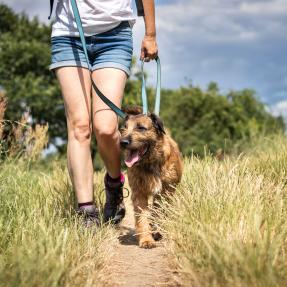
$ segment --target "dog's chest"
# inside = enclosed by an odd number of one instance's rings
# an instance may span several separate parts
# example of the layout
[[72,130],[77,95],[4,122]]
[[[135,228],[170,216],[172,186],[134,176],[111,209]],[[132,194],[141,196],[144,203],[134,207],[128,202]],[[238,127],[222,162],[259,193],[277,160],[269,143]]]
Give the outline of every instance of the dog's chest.
[[160,178],[158,177],[153,177],[151,180],[151,190],[153,194],[159,194],[161,192],[162,188],[162,182]]
[[136,192],[145,193],[149,195],[155,195],[161,193],[162,189],[162,182],[160,177],[153,174],[146,174],[148,173],[140,174],[136,174],[132,173],[128,173],[129,181],[129,183],[133,192]]

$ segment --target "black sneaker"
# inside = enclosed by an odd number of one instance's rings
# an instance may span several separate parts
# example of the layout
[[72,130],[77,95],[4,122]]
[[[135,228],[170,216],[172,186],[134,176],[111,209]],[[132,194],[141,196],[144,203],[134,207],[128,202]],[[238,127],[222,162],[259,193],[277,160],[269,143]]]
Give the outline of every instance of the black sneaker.
[[81,218],[82,218],[84,226],[90,228],[88,227],[99,226],[100,224],[100,218],[98,209],[93,205],[94,206],[91,206],[83,208],[78,208],[76,212]]
[[104,208],[104,221],[107,222],[109,221],[113,223],[113,224],[117,224],[121,222],[125,215],[125,206],[123,200],[123,188],[125,179],[123,174],[121,174],[120,183],[113,184],[108,182],[107,174],[106,174],[104,179],[106,198],[106,202]]

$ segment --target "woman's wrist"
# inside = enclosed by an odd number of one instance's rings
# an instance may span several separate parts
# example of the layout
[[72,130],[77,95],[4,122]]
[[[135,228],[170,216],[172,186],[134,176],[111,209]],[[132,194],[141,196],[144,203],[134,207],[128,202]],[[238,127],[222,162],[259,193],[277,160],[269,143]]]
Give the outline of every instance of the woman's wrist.
[[156,37],[156,33],[155,32],[153,33],[147,33],[146,31],[145,36],[145,38],[150,39],[155,39]]
[[156,38],[156,33],[154,32],[146,32],[145,35],[146,38],[151,38],[152,39]]

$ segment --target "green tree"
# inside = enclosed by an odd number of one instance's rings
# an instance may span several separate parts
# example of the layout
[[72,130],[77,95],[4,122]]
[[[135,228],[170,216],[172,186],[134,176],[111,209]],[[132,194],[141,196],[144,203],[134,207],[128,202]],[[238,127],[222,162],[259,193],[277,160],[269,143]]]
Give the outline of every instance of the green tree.
[[284,122],[282,117],[275,117],[270,114],[256,96],[255,91],[246,89],[241,91],[231,92],[226,95],[221,95],[215,83],[210,83],[206,92],[197,87],[183,87],[178,90],[163,90],[163,94],[161,114],[166,126],[170,128],[172,134],[178,142],[183,153],[187,155],[194,153],[201,156],[204,154],[204,147],[207,147],[210,152],[214,154],[219,150],[223,150],[229,152],[234,148],[247,143],[252,137],[264,134],[265,135],[284,131]]
[[65,117],[64,108],[56,78],[52,75],[48,68],[50,61],[50,35],[51,31],[50,26],[40,23],[36,18],[29,20],[27,16],[23,14],[16,14],[9,8],[5,4],[0,4],[0,86],[4,89],[9,102],[5,117],[10,120],[18,120],[24,112],[29,111],[32,116],[31,118],[33,126],[37,123],[44,124],[49,123],[49,133],[51,141],[55,143],[56,137],[65,137],[66,131]]

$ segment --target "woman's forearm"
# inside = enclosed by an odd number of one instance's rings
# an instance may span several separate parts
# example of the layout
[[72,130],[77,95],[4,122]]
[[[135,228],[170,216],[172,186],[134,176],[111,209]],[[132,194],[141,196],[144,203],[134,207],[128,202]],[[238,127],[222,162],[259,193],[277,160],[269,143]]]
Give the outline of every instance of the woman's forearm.
[[140,59],[142,60],[149,61],[150,59],[154,59],[157,57],[158,53],[158,49],[156,39],[155,17],[155,9],[154,0],[143,0],[144,15],[145,27],[145,34],[144,38],[142,42]]
[[154,37],[156,36],[155,19],[155,9],[154,0],[143,0],[143,5],[144,11],[145,17],[144,15],[145,27],[145,35],[147,36]]

